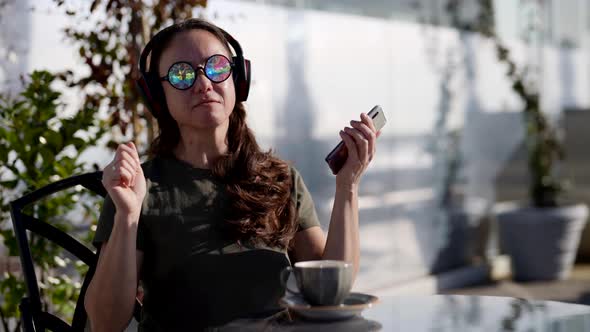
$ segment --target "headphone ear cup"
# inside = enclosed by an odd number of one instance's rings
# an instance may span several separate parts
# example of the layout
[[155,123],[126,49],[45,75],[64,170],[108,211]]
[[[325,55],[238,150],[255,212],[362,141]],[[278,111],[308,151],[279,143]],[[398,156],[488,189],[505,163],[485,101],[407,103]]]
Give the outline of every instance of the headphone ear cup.
[[245,59],[244,62],[244,70],[245,74],[244,85],[242,89],[243,101],[246,101],[249,94],[249,91],[251,83],[251,64],[250,60]]
[[136,84],[139,89],[147,107],[154,117],[158,118],[161,112],[161,103],[164,95],[161,87],[158,80],[154,80],[154,76],[149,73],[141,72],[141,76],[139,80],[137,80]]
[[241,57],[233,57],[233,61],[236,65],[235,66],[235,70],[234,83],[236,91],[236,102],[246,101],[249,93],[250,84],[251,80],[251,72],[250,61]]

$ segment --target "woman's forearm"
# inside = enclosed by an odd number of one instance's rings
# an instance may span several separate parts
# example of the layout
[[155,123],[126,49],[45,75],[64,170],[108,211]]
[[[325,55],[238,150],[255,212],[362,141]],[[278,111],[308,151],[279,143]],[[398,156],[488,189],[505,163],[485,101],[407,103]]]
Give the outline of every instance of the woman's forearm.
[[91,323],[92,331],[121,331],[125,329],[133,313],[138,283],[136,242],[138,217],[129,215],[122,215],[116,214],[112,231],[109,240],[103,245],[95,273],[85,296],[85,307]]
[[323,255],[323,259],[329,259],[342,260],[353,263],[353,268],[355,278],[359,268],[360,254],[358,212],[358,185],[337,185],[335,196],[326,243]]

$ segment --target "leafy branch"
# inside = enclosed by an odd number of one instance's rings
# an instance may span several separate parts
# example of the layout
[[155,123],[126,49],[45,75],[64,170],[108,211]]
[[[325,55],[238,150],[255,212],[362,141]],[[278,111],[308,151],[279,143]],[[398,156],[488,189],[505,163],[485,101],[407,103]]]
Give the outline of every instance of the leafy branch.
[[[78,47],[78,53],[83,62],[89,70],[88,74],[80,77],[68,76],[69,86],[77,87],[84,91],[84,107],[104,110],[110,117],[109,124],[113,129],[114,139],[107,145],[112,148],[116,148],[117,144],[116,140],[117,136],[131,137],[140,150],[145,150],[147,142],[151,142],[157,133],[157,123],[144,105],[134,84],[140,75],[138,65],[141,49],[155,33],[173,22],[193,17],[194,8],[204,8],[207,4],[207,0],[165,0],[152,2],[119,0],[95,0],[86,8],[73,8],[75,1],[54,0],[58,7],[63,8],[66,14],[79,21],[64,29],[68,40]],[[141,133],[147,133],[147,141],[140,141]],[[85,22],[92,22],[90,29]]]

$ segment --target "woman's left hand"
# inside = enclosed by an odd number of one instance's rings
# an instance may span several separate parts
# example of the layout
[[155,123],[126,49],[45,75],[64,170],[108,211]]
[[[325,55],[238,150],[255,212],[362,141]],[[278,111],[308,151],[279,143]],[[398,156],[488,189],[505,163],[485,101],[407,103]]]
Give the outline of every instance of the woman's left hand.
[[348,151],[348,157],[345,163],[336,176],[337,187],[356,188],[362,175],[375,155],[376,147],[376,139],[380,133],[376,131],[372,119],[363,112],[361,115],[361,121],[357,121],[353,120],[350,122],[352,127],[346,127],[339,133],[345,144]]

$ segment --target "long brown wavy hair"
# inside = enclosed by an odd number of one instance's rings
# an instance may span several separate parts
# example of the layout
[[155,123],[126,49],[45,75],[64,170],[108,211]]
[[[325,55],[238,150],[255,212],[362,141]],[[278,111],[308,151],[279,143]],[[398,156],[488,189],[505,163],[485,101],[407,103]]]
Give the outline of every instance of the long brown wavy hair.
[[[288,248],[297,229],[295,214],[295,203],[291,196],[291,191],[294,184],[289,165],[273,155],[271,151],[262,152],[246,122],[246,111],[243,102],[236,102],[229,119],[229,125],[226,138],[228,146],[227,153],[217,160],[212,170],[215,177],[225,184],[231,206],[230,214],[227,220],[226,229],[238,240],[264,244],[271,247]],[[211,23],[201,19],[190,19],[171,26],[157,34],[158,41],[152,50],[149,71],[159,76],[158,69],[161,55],[176,35],[182,32],[195,29],[205,30],[215,35],[231,54],[228,41],[221,30]],[[150,149],[150,156],[172,156],[174,149],[180,142],[180,132],[177,124],[169,112],[163,91],[161,91],[158,101],[161,110],[158,116],[159,134],[152,143]]]

